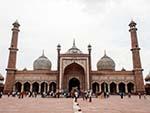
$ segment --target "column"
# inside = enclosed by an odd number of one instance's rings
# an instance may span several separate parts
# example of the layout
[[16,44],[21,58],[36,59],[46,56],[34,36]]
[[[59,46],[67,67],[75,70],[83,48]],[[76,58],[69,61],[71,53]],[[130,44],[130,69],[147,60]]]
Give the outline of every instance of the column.
[[24,87],[22,86],[24,86],[22,82],[21,88],[21,92],[22,92]]
[[20,25],[17,21],[13,23],[12,34],[11,42],[10,46],[9,51],[8,63],[6,71],[7,71],[6,75],[6,79],[4,89],[4,93],[6,94],[10,92],[12,92],[13,88],[13,86],[15,83],[15,73],[17,69],[16,68],[17,55],[18,47],[17,48],[18,42],[18,40],[19,30],[20,32],[19,27]]
[[30,91],[32,92],[33,91],[32,88],[32,84],[30,84]]
[[136,91],[136,87],[134,83],[134,94]]
[[143,75],[143,71],[141,63],[140,52],[139,44],[138,43],[137,32],[136,23],[132,20],[129,25],[130,27],[129,31],[131,36],[131,47],[132,55],[133,67],[135,79],[136,91],[137,92],[143,92],[145,91],[144,84]]
[[108,84],[108,91],[110,94],[110,84]]
[[44,81],[44,92],[46,92],[46,83]]
[[15,92],[15,84],[13,87],[13,92]]
[[41,93],[41,84],[39,84],[39,91],[37,92]]
[[48,83],[47,92],[51,91],[49,89],[49,85]]
[[116,84],[117,88],[117,93],[119,93],[119,84]]
[[101,84],[99,84],[99,92],[101,92]]
[[127,83],[126,85],[125,83],[125,93],[128,93]]
[[57,61],[57,72],[58,70],[57,83],[58,85],[57,86],[58,92],[61,88],[61,73],[59,72],[61,72],[60,68],[61,70],[60,66],[61,66],[60,62],[61,64],[60,59],[60,55],[61,45],[59,43],[57,46],[57,54],[58,52]]

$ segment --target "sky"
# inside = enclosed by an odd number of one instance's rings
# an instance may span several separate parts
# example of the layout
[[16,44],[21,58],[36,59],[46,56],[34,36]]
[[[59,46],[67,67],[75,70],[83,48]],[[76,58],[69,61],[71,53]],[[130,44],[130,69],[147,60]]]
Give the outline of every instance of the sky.
[[132,70],[133,68],[132,62],[131,45],[131,40],[128,25],[132,19],[137,23],[138,32],[137,30],[139,45],[141,49],[140,51],[142,66],[144,70],[143,73],[144,77],[149,73],[150,69],[150,51],[150,39],[149,41],[150,33],[149,31],[150,27],[150,14],[149,16],[150,8],[150,0],[5,0],[1,1],[0,8],[0,73],[6,78],[6,72],[5,70],[7,66],[9,53],[8,49],[10,46],[12,31],[12,23],[18,20],[21,26],[20,27],[18,46],[19,50],[17,54],[17,69],[20,70],[26,68],[29,70],[33,70],[33,63],[38,57],[42,55],[42,50],[44,50],[45,54],[49,59],[52,63],[52,70],[56,70],[57,64],[57,45],[60,44],[61,46],[61,53],[65,53],[68,49],[72,47],[73,39],[75,39],[77,47],[84,53],[88,53],[87,47],[90,43],[92,46],[92,70],[97,70],[96,64],[104,54],[104,50],[106,50],[106,54],[114,60],[116,65],[116,70],[121,70],[123,67],[127,70]]

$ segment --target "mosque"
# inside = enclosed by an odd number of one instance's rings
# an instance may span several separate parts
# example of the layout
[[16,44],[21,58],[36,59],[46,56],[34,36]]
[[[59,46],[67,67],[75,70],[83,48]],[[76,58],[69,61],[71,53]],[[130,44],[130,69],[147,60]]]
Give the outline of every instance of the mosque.
[[10,45],[8,62],[5,85],[4,89],[4,93],[8,93],[14,91],[31,91],[39,93],[44,92],[55,91],[53,92],[60,91],[70,91],[74,88],[78,88],[76,89],[83,91],[87,90],[91,90],[95,93],[106,91],[112,94],[116,94],[120,92],[129,93],[127,92],[133,93],[144,92],[143,70],[141,65],[140,54],[140,50],[137,37],[137,32],[136,23],[133,21],[130,22],[129,27],[130,27],[129,31],[131,35],[131,49],[133,64],[133,69],[129,70],[121,69],[123,70],[115,70],[115,61],[105,53],[103,57],[97,62],[97,70],[92,70],[91,66],[91,50],[92,46],[90,45],[87,46],[88,51],[89,52],[85,53],[78,49],[74,40],[72,47],[65,52],[66,53],[61,53],[61,45],[57,45],[57,70],[51,70],[52,64],[50,60],[46,57],[44,53],[38,58],[33,62],[33,70],[28,70],[26,69],[20,70],[16,68],[16,64],[18,48],[17,49],[19,28],[20,24],[17,21],[13,23],[12,34],[11,44]]

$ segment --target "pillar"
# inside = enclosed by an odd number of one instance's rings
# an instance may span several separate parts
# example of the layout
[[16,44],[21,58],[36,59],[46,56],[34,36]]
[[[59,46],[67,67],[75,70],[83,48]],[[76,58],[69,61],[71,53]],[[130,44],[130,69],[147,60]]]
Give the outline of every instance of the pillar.
[[39,91],[37,92],[41,93],[41,84],[39,84]]
[[51,91],[49,89],[49,83],[47,87],[47,92]]
[[101,92],[101,84],[99,84],[99,92]]
[[136,91],[136,87],[134,83],[134,94]]
[[110,94],[110,84],[108,84],[108,91]]
[[92,47],[89,43],[88,48],[88,52],[89,52],[88,56],[89,68],[89,73],[88,71],[89,75],[89,81],[86,82],[89,82],[89,87],[86,88],[91,89],[92,89],[91,85],[92,87],[92,82],[91,69],[91,53]]
[[119,84],[116,84],[117,89],[116,87],[117,90],[117,93],[119,93]]
[[125,83],[125,93],[128,93],[127,83],[126,85]]
[[129,25],[130,27],[129,31],[131,36],[131,50],[132,54],[133,66],[133,71],[135,78],[136,91],[137,93],[139,92],[143,92],[145,91],[144,87],[143,74],[143,70],[141,64],[140,54],[140,50],[138,42],[137,33],[136,23],[133,21],[131,21]]
[[46,92],[46,83],[44,81],[44,92]]
[[24,88],[24,84],[22,82],[21,88],[21,92],[25,90],[22,88]]
[[16,65],[17,55],[18,47],[17,49],[18,41],[18,34],[20,30],[19,29],[20,24],[16,21],[16,22],[13,23],[12,34],[11,45],[10,43],[9,54],[8,63],[6,71],[7,71],[6,76],[6,80],[4,88],[4,92],[5,94],[11,92],[12,92],[14,83],[15,83],[15,79]]
[[57,54],[58,52],[57,61],[57,69],[58,73],[57,78],[57,82],[58,86],[57,84],[57,89],[60,93],[61,88],[61,84],[60,71],[60,53],[61,47],[59,43],[57,46]]
[[33,91],[32,87],[33,87],[31,83],[30,88],[31,93]]
[[13,85],[13,92],[15,92],[15,85]]

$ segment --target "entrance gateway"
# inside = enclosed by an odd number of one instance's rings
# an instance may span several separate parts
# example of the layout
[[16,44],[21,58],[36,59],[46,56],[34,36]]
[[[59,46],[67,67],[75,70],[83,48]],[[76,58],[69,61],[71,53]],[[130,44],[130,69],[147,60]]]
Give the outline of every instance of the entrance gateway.
[[65,67],[63,75],[62,90],[69,91],[69,92],[74,89],[82,90],[86,90],[85,87],[86,75],[83,67],[79,64],[75,62],[74,62],[70,64]]
[[69,87],[69,92],[70,92],[75,89],[80,90],[80,82],[77,78],[73,78],[69,80],[69,85],[68,83]]

